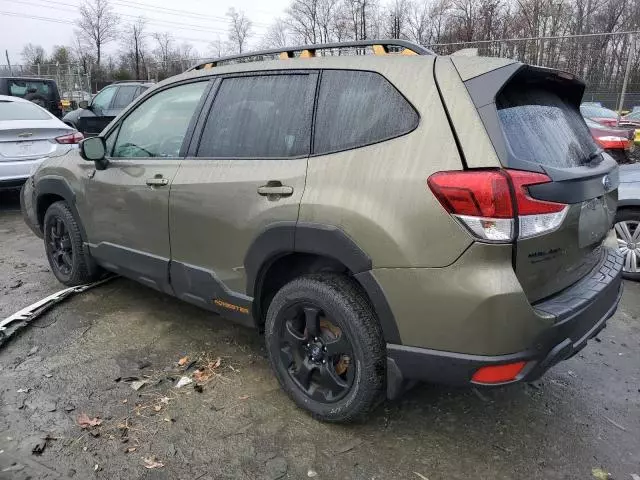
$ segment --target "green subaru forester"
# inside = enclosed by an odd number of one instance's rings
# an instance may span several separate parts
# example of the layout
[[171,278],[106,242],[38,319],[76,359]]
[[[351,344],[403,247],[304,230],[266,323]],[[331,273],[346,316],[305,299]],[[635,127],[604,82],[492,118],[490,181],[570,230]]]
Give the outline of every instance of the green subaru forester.
[[98,137],[86,139],[75,152],[45,161],[23,188],[22,203],[25,220],[43,241],[54,274],[65,286],[87,283],[109,270],[264,332],[269,358],[281,386],[296,403],[320,420],[339,422],[361,418],[386,396],[393,398],[415,380],[458,385],[494,386],[535,379],[556,363],[575,354],[604,327],[620,300],[622,262],[610,233],[617,202],[618,173],[616,162],[596,146],[578,110],[585,85],[573,75],[505,59],[437,55],[408,41],[381,41],[305,46],[209,61],[152,87],[115,118]]

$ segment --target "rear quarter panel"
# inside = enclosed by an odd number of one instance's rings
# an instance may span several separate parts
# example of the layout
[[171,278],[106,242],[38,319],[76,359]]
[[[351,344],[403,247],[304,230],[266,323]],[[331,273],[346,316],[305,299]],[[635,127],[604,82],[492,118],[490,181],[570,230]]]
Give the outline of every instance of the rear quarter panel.
[[395,59],[387,58],[367,65],[363,70],[374,70],[386,77],[413,105],[420,115],[419,127],[406,135],[380,143],[333,154],[311,157],[308,162],[307,183],[301,204],[299,221],[338,226],[371,257],[374,268],[389,267],[436,267],[449,265],[457,259],[471,243],[471,237],[446,213],[427,186],[427,179],[432,173],[443,170],[460,170],[462,165],[453,136],[434,81],[433,72],[435,57],[406,57]]

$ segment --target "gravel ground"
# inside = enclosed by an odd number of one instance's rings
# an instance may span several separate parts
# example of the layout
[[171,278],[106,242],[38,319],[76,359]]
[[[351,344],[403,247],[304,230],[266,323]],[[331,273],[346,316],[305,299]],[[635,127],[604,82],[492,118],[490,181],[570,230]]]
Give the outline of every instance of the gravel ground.
[[[628,282],[620,309],[600,336],[576,357],[555,367],[539,383],[485,391],[420,385],[397,402],[383,404],[366,424],[339,426],[317,423],[291,404],[270,372],[261,338],[254,332],[125,279],[117,279],[59,304],[0,347],[0,478],[211,479],[443,479],[587,479],[610,472],[611,478],[631,480],[640,473],[640,285]],[[20,218],[16,195],[0,194],[0,319],[61,288],[47,268],[41,241],[31,234]],[[193,360],[198,361],[186,373],[205,366],[202,392],[189,385],[179,389],[173,387]],[[99,424],[85,429],[77,424],[82,413]],[[148,381],[138,391],[129,377]]]

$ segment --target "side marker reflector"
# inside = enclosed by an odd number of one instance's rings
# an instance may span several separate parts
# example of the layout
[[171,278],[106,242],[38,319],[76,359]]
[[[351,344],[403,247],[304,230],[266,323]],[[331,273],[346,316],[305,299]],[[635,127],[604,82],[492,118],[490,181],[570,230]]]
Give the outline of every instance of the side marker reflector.
[[472,381],[476,383],[489,384],[495,384],[507,382],[514,380],[519,375],[526,365],[526,362],[522,361],[521,362],[483,367],[477,370],[472,377]]

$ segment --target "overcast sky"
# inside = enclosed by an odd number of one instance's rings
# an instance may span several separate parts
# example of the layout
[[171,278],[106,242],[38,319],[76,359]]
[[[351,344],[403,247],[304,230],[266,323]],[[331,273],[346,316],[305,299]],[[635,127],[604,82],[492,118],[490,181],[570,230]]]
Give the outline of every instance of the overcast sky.
[[[206,57],[210,56],[207,47],[208,43],[219,38],[227,40],[228,20],[225,14],[230,7],[234,7],[245,12],[253,22],[253,35],[250,41],[250,46],[258,43],[268,26],[276,17],[281,16],[288,5],[290,0],[272,0],[268,2],[255,0],[110,0],[114,10],[121,18],[121,23],[133,21],[140,15],[146,18],[149,33],[170,31],[178,42],[189,42],[201,54]],[[68,45],[72,43],[74,28],[73,22],[78,18],[78,10],[81,0],[0,0],[0,47],[1,51],[0,64],[6,64],[3,50],[8,49],[11,62],[15,64],[22,64],[21,50],[25,44],[30,43],[43,46],[49,54],[52,47],[58,44]],[[114,52],[119,46],[115,41],[105,46],[106,54]]]

